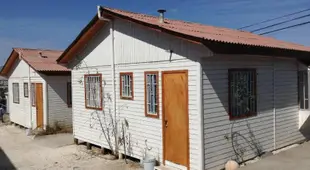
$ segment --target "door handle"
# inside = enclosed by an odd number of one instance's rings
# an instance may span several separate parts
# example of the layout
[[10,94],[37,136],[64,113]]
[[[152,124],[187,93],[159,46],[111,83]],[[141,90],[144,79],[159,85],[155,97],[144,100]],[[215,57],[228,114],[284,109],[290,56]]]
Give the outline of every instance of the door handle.
[[167,129],[168,125],[168,120],[165,120],[165,126]]

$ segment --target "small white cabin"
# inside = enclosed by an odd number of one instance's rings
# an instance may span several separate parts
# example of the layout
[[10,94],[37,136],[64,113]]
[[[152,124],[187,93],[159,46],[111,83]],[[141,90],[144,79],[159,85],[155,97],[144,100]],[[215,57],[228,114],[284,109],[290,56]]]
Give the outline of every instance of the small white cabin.
[[[299,130],[300,111],[305,111],[305,117],[309,116],[309,107],[306,87],[308,83],[307,77],[298,79],[298,75],[308,71],[310,48],[261,36],[246,32],[169,19],[161,18],[109,8],[100,8],[98,13],[60,57],[57,61],[68,66],[72,70],[73,112],[73,132],[74,138],[106,148],[117,147],[121,153],[140,159],[144,157],[144,148],[150,148],[148,154],[153,155],[160,164],[181,169],[222,169],[228,160],[233,159],[242,162],[268,151],[274,150],[306,139],[307,135]],[[120,138],[126,142],[121,142],[123,146],[113,145]]]
[[13,49],[4,66],[1,71],[1,75],[8,78],[8,95],[9,101],[7,101],[10,113],[10,120],[12,122],[31,129],[53,127],[58,126],[64,128],[68,128],[72,126],[71,91],[71,71],[65,67],[57,64],[56,60],[62,53],[62,51],[37,49],[17,48],[13,48]]

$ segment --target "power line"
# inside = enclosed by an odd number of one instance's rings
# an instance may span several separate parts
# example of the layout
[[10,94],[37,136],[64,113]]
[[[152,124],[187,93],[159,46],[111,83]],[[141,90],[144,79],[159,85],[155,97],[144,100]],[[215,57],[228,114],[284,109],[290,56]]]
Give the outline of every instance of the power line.
[[261,35],[269,34],[275,32],[276,32],[287,29],[296,27],[305,25],[310,24],[310,21],[306,22],[305,22],[293,25],[281,28],[266,32],[258,34]]
[[250,27],[257,25],[258,25],[268,22],[283,18],[297,14],[307,11],[309,11],[310,9],[310,8],[308,8],[306,9],[292,13],[281,16],[274,18],[270,19],[255,23],[245,26],[244,26],[240,28],[238,28],[239,30]]
[[277,23],[264,27],[260,28],[250,31],[250,32],[254,33],[252,32],[255,32],[269,28],[280,25],[286,23],[296,20],[297,20],[308,17],[310,16],[310,14],[306,14],[308,15],[299,16],[301,17],[292,18],[292,19]]

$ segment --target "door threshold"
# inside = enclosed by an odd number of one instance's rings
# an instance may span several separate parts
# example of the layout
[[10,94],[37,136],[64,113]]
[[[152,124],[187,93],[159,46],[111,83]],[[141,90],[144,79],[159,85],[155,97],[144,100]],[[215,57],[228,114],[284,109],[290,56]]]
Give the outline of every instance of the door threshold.
[[173,170],[187,170],[187,167],[182,165],[177,164],[166,160],[165,162],[165,166],[170,168],[170,167],[175,169]]
[[161,166],[156,166],[155,165],[154,170],[179,170],[181,169],[171,167],[169,166],[159,165]]

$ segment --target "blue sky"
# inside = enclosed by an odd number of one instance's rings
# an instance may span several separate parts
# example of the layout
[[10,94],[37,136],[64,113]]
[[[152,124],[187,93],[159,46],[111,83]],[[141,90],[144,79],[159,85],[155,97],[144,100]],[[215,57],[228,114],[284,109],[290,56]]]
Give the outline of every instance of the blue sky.
[[[310,0],[204,0],[85,0],[23,0],[11,0],[9,1],[3,1],[0,7],[0,64],[3,64],[11,51],[12,47],[48,48],[55,49],[65,49],[96,13],[96,6],[100,5],[153,15],[157,15],[157,9],[162,8],[167,9],[166,17],[175,19],[179,19],[211,25],[233,28],[237,28],[257,22],[308,8],[310,7]],[[280,39],[310,46],[310,24],[303,26],[267,35]],[[310,17],[284,25],[285,26],[304,21],[310,21]],[[260,25],[249,30],[265,26],[271,23],[267,23],[264,25]],[[303,14],[309,14],[309,11]],[[280,22],[281,20],[275,21]]]

